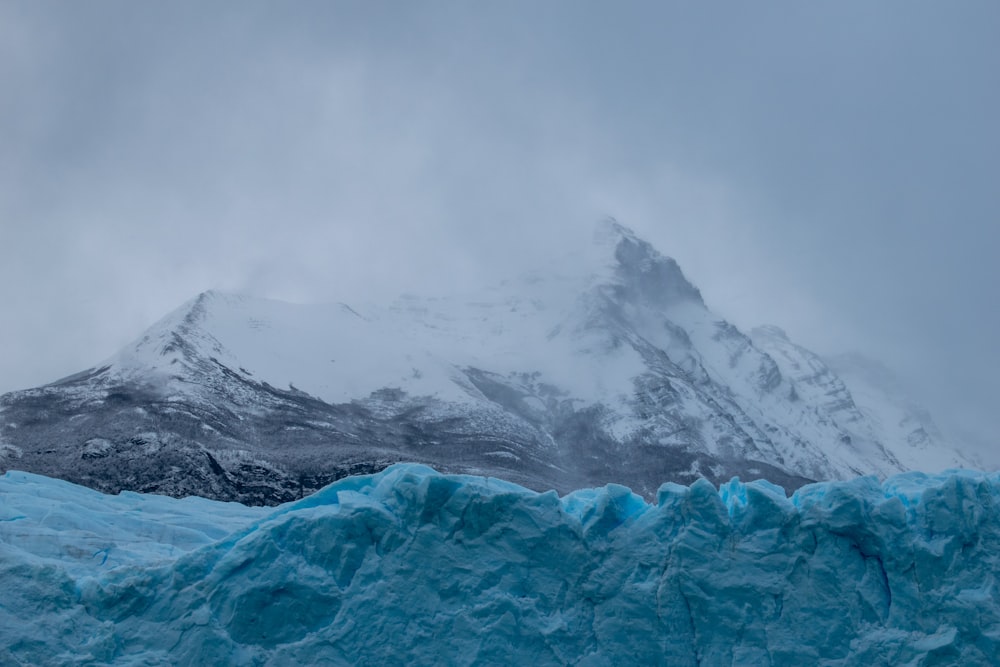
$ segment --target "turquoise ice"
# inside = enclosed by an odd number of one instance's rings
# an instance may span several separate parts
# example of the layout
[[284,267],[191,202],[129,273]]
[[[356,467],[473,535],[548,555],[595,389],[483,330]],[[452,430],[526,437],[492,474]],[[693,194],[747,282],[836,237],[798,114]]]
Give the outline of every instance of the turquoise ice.
[[490,478],[441,475],[421,465],[396,465],[377,475],[344,479],[300,501],[271,509],[125,493],[114,497],[39,476],[9,471],[0,480],[0,664],[477,665],[993,665],[1000,655],[1000,602],[996,581],[1000,559],[1000,475],[966,471],[809,485],[791,497],[767,482],[662,486],[653,505],[621,486],[582,490],[561,498]]

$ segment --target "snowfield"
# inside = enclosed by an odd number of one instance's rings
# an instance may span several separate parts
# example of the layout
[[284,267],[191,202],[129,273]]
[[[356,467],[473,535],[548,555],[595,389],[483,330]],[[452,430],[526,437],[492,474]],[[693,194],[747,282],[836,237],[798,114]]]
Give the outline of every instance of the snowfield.
[[916,473],[807,485],[790,497],[769,482],[663,485],[652,504],[618,485],[566,494],[534,492],[494,478],[442,475],[424,466],[400,463],[376,475],[345,478],[302,500],[271,508],[128,493],[110,497],[73,484],[21,472],[7,472],[0,480],[0,664],[237,665],[529,664],[534,665],[992,665],[1000,653],[1000,604],[996,579],[1000,562],[1000,474],[954,471],[931,476]]

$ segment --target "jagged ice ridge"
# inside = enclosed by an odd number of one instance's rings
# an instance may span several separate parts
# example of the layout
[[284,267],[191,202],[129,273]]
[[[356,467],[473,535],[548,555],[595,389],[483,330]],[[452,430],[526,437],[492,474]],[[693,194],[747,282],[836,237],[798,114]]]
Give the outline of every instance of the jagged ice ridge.
[[271,508],[129,493],[109,497],[69,483],[17,471],[0,476],[0,565],[0,662],[7,664],[283,664],[790,665],[990,665],[1000,653],[1000,604],[996,583],[1000,554],[1000,474],[953,471],[932,476],[916,473],[807,485],[790,497],[770,482],[663,484],[652,504],[617,484],[568,494],[538,493],[493,478],[441,475],[427,467],[400,463],[376,475],[345,478],[302,500]]

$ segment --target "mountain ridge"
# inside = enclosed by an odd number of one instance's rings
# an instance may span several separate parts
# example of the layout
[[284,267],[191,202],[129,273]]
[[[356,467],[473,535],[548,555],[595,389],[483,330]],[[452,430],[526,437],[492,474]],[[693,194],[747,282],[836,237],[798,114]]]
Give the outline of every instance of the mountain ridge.
[[[928,418],[886,401],[868,400],[868,413],[857,406],[848,387],[821,358],[767,327],[746,334],[713,313],[677,263],[615,221],[600,223],[588,256],[464,297],[401,297],[389,306],[299,305],[213,291],[203,292],[153,325],[139,339],[99,366],[46,386],[0,396],[0,442],[12,445],[0,468],[22,468],[111,491],[126,489],[262,503],[291,501],[346,474],[375,472],[394,462],[417,460],[448,472],[495,475],[538,490],[567,491],[616,481],[650,497],[662,482],[767,478],[790,489],[812,480],[899,472],[924,459],[953,468],[966,461],[944,443]],[[902,415],[913,422],[909,431],[891,426]],[[906,436],[922,429],[925,437],[911,443]]]

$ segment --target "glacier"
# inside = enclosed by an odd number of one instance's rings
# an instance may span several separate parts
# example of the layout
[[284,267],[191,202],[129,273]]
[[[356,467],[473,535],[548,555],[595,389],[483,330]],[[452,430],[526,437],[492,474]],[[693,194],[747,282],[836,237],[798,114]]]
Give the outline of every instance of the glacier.
[[0,478],[0,664],[380,665],[389,664],[509,665],[993,665],[1000,655],[1000,602],[996,581],[1000,559],[1000,474],[979,472],[905,473],[882,482],[873,477],[806,485],[791,496],[767,481],[662,485],[652,503],[618,484],[566,494],[538,493],[496,478],[440,474],[425,466],[399,463],[378,474],[344,478],[305,498],[276,507],[252,507],[197,498],[180,499],[126,492],[113,496],[35,474],[9,471]]

